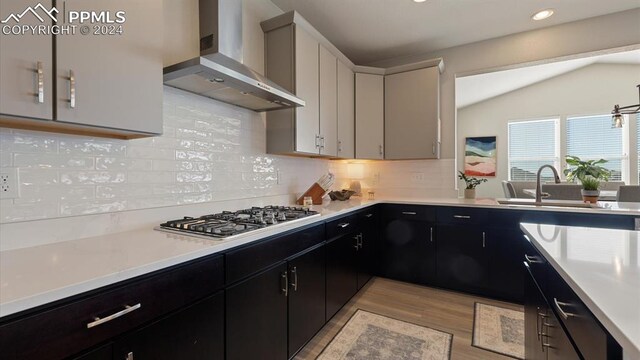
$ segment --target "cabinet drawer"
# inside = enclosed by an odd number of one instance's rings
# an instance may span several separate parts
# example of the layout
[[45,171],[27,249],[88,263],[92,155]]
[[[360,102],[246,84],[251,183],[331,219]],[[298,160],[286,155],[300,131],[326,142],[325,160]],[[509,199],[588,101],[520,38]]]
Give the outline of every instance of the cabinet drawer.
[[230,252],[226,254],[226,283],[230,284],[247,277],[252,274],[256,273],[311,247],[324,241],[324,224],[313,226],[313,227],[288,234],[274,237]]
[[[131,281],[126,284],[93,294],[86,298],[53,308],[0,326],[0,345],[4,359],[58,359],[66,357],[98,344],[170,312],[181,308],[216,291],[223,286],[223,256],[216,256],[145,276],[141,279]],[[118,313],[122,315],[98,325],[95,318],[104,319]],[[123,310],[132,310],[122,314]],[[92,323],[96,326],[88,327]]]
[[614,341],[609,339],[609,335],[585,305],[560,276],[556,271],[549,267],[547,276],[548,284],[548,294],[547,301],[559,319],[564,325],[585,360],[598,359],[622,359],[622,352],[620,346]]
[[437,210],[437,219],[439,223],[458,224],[486,224],[488,220],[488,212],[486,209],[461,207],[439,207]]
[[402,205],[388,204],[383,206],[383,213],[385,218],[414,220],[435,222],[436,218],[436,211],[434,207],[417,205]]
[[358,225],[358,217],[355,213],[351,215],[345,216],[338,219],[333,220],[326,223],[326,237],[328,240],[330,239],[357,231]]

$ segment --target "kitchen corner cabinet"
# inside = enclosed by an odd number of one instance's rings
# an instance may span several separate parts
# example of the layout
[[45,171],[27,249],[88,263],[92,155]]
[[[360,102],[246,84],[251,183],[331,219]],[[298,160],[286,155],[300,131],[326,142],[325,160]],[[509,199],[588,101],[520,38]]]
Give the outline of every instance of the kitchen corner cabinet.
[[440,134],[439,117],[439,68],[435,66],[427,68],[386,75],[384,79],[384,131],[385,159],[395,160],[402,159],[439,159]]
[[355,79],[354,72],[345,64],[338,60],[337,65],[337,134],[337,157],[351,159],[355,157]]
[[356,132],[355,157],[358,159],[384,159],[384,76],[375,74],[355,73],[355,134]]
[[[2,78],[0,104],[0,126],[59,132],[83,133],[113,137],[130,138],[162,134],[162,39],[154,35],[155,31],[162,26],[163,2],[147,0],[133,2],[125,0],[100,0],[91,2],[91,8],[103,11],[126,11],[126,20],[122,25],[123,34],[115,34],[121,24],[90,24],[88,35],[70,34],[51,36],[0,36],[0,74]],[[21,11],[34,4],[27,1],[2,1],[0,17],[4,19],[7,13]],[[64,3],[67,9],[87,9],[86,1],[68,0]],[[42,4],[51,6],[51,1]]]

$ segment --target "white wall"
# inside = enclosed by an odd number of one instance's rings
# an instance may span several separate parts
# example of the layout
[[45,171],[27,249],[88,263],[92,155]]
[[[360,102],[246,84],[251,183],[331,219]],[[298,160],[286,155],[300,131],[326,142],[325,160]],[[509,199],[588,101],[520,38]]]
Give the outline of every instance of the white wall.
[[637,22],[640,17],[640,8],[627,11],[573,22],[456,47],[430,53],[378,62],[369,65],[385,67],[439,57],[444,58],[445,70],[441,77],[442,154],[442,158],[455,158],[455,119],[456,115],[455,94],[455,79],[456,75],[519,64],[538,62],[545,60],[622,47],[640,45],[640,27]]
[[[634,104],[638,101],[636,85],[640,83],[640,65],[608,64],[595,64],[519,89],[458,110],[458,168],[462,170],[464,161],[464,138],[472,136],[497,136],[497,173],[495,178],[488,178],[488,182],[478,187],[478,196],[495,197],[504,197],[500,181],[508,179],[508,121],[523,120],[553,117],[566,118],[567,116],[608,114],[612,109],[614,104]],[[635,122],[624,126],[635,129]],[[635,131],[631,130],[631,134],[635,145]],[[638,163],[632,159],[633,166]],[[634,151],[636,146],[630,146]]]

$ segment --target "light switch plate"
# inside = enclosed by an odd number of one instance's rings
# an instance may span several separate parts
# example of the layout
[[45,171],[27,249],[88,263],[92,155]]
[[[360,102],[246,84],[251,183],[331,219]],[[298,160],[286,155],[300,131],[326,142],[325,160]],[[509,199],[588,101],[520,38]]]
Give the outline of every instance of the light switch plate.
[[635,218],[635,230],[640,230],[640,218]]
[[0,199],[15,199],[19,197],[18,187],[17,172],[17,168],[0,168]]

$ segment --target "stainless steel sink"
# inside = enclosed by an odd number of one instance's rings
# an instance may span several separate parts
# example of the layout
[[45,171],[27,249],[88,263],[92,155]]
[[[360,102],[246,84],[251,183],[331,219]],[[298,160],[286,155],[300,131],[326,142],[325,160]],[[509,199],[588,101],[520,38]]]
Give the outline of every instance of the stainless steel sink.
[[544,200],[537,202],[533,199],[497,199],[497,203],[504,205],[525,206],[560,207],[587,208],[599,208],[598,204],[585,203],[581,201],[577,200]]

